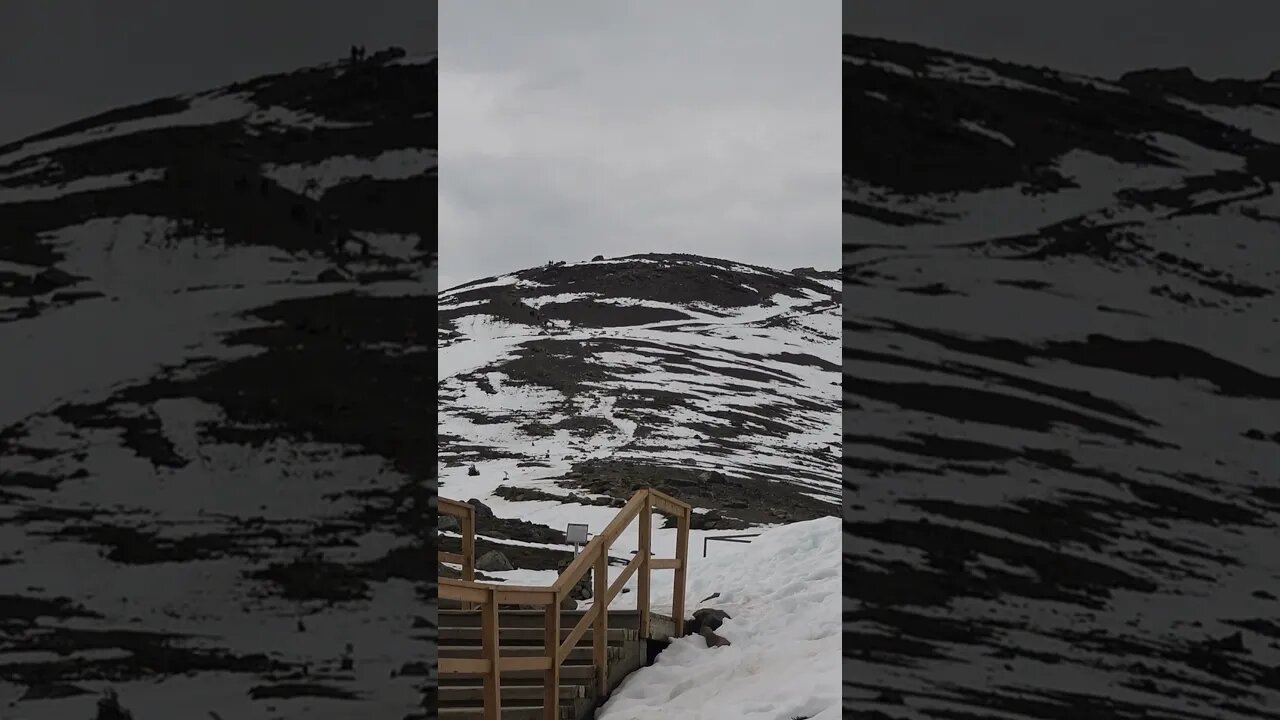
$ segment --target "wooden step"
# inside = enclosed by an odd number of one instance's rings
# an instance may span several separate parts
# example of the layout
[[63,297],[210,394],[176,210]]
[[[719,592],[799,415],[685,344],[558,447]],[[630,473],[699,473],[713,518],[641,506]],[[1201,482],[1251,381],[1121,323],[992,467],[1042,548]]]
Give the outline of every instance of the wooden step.
[[[544,709],[542,704],[536,705],[525,705],[514,707],[503,707],[500,716],[502,720],[544,720]],[[484,720],[485,716],[483,708],[478,705],[469,707],[449,708],[440,708],[437,716],[443,720]],[[575,708],[571,704],[561,706],[559,715],[562,720],[574,720],[575,714]]]
[[[499,615],[499,624],[501,628],[516,627],[544,627],[545,613],[539,610],[502,610]],[[481,627],[481,616],[478,611],[439,609],[438,627]],[[633,610],[610,610],[609,615],[609,628],[638,629],[639,621],[638,611]],[[571,628],[575,626],[586,611],[561,611],[561,626]]]
[[[441,598],[437,597],[437,606],[440,608],[447,608],[452,609],[462,607],[465,602],[448,598]],[[500,588],[505,583],[499,582],[494,582],[491,580],[479,580],[479,582],[486,584],[495,584]],[[633,596],[634,590],[628,588],[626,593],[622,595]],[[623,562],[619,564],[624,567],[627,562]]]
[[[544,628],[499,628],[499,642],[501,646],[535,644],[542,647],[545,632]],[[482,642],[482,627],[443,627],[439,629],[438,640],[441,644],[456,645],[474,644]],[[638,634],[636,630],[609,627],[607,635],[609,644],[616,644],[638,640]],[[588,630],[578,641],[578,645],[589,645],[593,643],[592,631]],[[572,633],[572,627],[566,628],[562,627],[560,635],[561,643]]]
[[[483,687],[479,685],[441,685],[438,689],[438,706],[443,707],[480,704],[483,700]],[[500,688],[502,701],[513,706],[543,701],[543,688],[542,684],[518,685],[502,684]],[[587,685],[560,685],[560,697],[563,702],[587,697]]]
[[[478,644],[472,645],[438,646],[438,658],[478,658],[483,657],[483,648]],[[544,646],[540,645],[520,645],[500,646],[499,652],[501,657],[532,656],[540,656],[545,654]],[[594,649],[591,644],[574,646],[564,662],[592,662]],[[622,656],[624,650],[619,646],[609,646],[606,651],[610,660],[616,660]]]
[[[582,685],[594,682],[595,674],[595,667],[589,664],[575,665],[566,664],[560,667],[560,676],[563,685]],[[501,673],[501,685],[522,685],[535,684],[541,688],[546,675],[540,670],[508,670]],[[479,684],[483,681],[484,673],[441,676],[441,687],[471,686]]]

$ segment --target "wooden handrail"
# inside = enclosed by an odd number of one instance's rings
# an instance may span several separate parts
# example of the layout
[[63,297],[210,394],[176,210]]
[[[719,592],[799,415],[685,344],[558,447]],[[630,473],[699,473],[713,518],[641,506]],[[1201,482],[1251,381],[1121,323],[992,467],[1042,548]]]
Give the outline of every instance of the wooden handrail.
[[[655,489],[643,489],[634,494],[609,524],[588,543],[551,586],[540,587],[474,582],[474,511],[469,504],[439,498],[440,512],[462,518],[464,559],[469,559],[470,575],[465,562],[462,580],[439,579],[439,597],[478,604],[482,618],[482,658],[440,658],[437,667],[440,675],[484,674],[484,715],[487,720],[497,720],[501,717],[500,690],[502,670],[531,669],[544,671],[544,719],[558,720],[560,667],[588,629],[593,630],[593,655],[598,691],[601,697],[608,691],[608,607],[633,574],[639,573],[637,599],[640,637],[649,636],[650,574],[653,569],[674,569],[672,616],[676,636],[683,635],[685,591],[688,561],[688,537],[692,514],[691,506]],[[545,608],[544,657],[529,658],[500,658],[499,653],[499,605],[531,605]],[[594,569],[593,606],[561,641],[560,604],[590,569]],[[611,585],[608,580],[609,548],[637,516],[641,520],[639,528],[639,549]],[[676,558],[667,559],[652,558],[652,511],[677,519]],[[458,554],[440,552],[441,558]]]
[[[438,562],[461,564],[462,580],[468,582],[474,581],[476,555],[475,550],[475,510],[470,504],[441,497],[437,497],[438,514],[448,515],[458,519],[462,544],[462,553],[455,553],[438,550]],[[468,602],[463,605],[463,609],[471,609],[471,604]]]

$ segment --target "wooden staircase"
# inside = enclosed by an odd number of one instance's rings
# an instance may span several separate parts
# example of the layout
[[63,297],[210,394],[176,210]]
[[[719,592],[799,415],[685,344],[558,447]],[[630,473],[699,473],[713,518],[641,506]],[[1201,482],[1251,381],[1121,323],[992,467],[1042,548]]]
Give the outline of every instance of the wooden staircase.
[[[462,564],[464,580],[440,579],[439,644],[439,717],[457,720],[586,720],[624,678],[645,664],[648,641],[681,635],[690,506],[649,488],[635,494],[605,530],[598,534],[550,587],[522,587],[474,581],[474,510],[467,504],[439,498],[440,512],[458,517],[462,536],[462,553],[439,552],[440,561]],[[612,584],[608,584],[608,548],[634,519],[640,518],[640,548]],[[655,510],[677,518],[677,558],[651,558],[651,512]],[[649,608],[649,574],[654,569],[675,569],[672,619],[651,612]],[[585,610],[561,610],[561,602],[590,570],[594,570],[594,606]],[[636,610],[607,610],[609,605],[632,575],[639,573]]]
[[[560,669],[559,719],[580,720],[587,718],[604,698],[599,695],[593,656],[593,639],[584,634],[570,651]],[[617,686],[621,680],[644,664],[647,650],[646,641],[639,636],[639,613],[635,610],[613,610],[608,613],[607,653],[610,690]],[[503,718],[542,720],[547,716],[544,706],[544,670],[503,671],[499,693]],[[545,655],[544,613],[539,610],[503,610],[499,615],[499,653],[501,657],[525,657]],[[483,658],[481,620],[479,611],[440,610],[439,627],[439,654],[441,658]],[[450,675],[441,682],[438,699],[440,718],[484,719],[484,673]],[[565,639],[587,612],[582,610],[560,612],[561,640]],[[651,615],[652,626],[666,625],[666,634],[670,632],[670,621]]]

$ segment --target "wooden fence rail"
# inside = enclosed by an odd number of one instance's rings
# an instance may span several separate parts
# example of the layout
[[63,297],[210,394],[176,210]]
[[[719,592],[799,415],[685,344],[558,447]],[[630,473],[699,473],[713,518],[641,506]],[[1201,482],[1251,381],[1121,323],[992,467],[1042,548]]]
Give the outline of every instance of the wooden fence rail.
[[[474,581],[475,567],[475,511],[471,504],[438,497],[438,515],[450,516],[457,519],[462,540],[462,553],[438,551],[438,562],[457,564],[461,565],[461,579],[469,582]],[[463,605],[464,609],[472,609],[469,603]]]
[[[463,563],[462,580],[439,579],[439,597],[479,606],[482,617],[482,658],[440,658],[438,668],[440,676],[483,674],[485,720],[498,720],[501,716],[500,693],[502,671],[540,670],[545,673],[543,706],[546,720],[559,719],[560,668],[576,645],[589,629],[593,632],[593,655],[598,693],[602,696],[608,691],[608,607],[632,576],[638,573],[637,602],[640,638],[649,636],[651,570],[674,569],[672,616],[676,637],[683,634],[686,580],[691,506],[654,489],[643,489],[634,494],[605,529],[595,536],[551,586],[534,587],[474,582],[474,509],[467,504],[439,498],[439,512],[459,517],[463,540],[462,554],[440,552],[440,562]],[[544,656],[499,657],[499,607],[503,605],[535,606],[545,608]],[[594,572],[593,606],[560,642],[560,604],[591,568]],[[627,527],[639,517],[639,549],[611,585],[608,580],[609,549]],[[676,558],[652,558],[652,513],[656,511],[677,520]]]

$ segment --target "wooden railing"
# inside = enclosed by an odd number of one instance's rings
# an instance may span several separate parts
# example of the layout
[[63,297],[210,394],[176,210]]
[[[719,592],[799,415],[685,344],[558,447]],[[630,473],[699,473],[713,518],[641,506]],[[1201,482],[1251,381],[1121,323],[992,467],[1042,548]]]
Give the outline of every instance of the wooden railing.
[[[438,497],[438,515],[450,516],[457,519],[462,540],[461,553],[438,551],[438,562],[457,564],[461,565],[461,576],[464,581],[474,581],[475,565],[475,510],[470,504]],[[469,606],[463,605],[467,610]]]
[[[439,597],[478,605],[482,616],[482,658],[440,658],[438,666],[439,675],[483,674],[485,720],[498,720],[501,716],[500,688],[502,671],[539,670],[545,673],[543,706],[546,720],[559,719],[560,667],[589,628],[593,633],[593,655],[598,693],[602,696],[608,691],[608,606],[634,574],[638,573],[637,602],[640,638],[649,637],[651,570],[671,569],[675,571],[672,610],[676,637],[683,634],[686,580],[691,506],[659,491],[648,488],[635,493],[609,525],[594,537],[551,586],[534,587],[474,582],[465,569],[461,580],[439,579]],[[544,656],[501,657],[499,651],[499,608],[502,604],[544,607]],[[560,604],[592,567],[594,571],[593,604],[561,643]],[[611,585],[608,581],[609,548],[637,516],[639,520],[639,549]],[[652,511],[677,519],[676,558],[662,559],[652,558]],[[471,565],[474,569],[474,514],[463,532],[464,548],[471,547]],[[469,505],[439,499],[441,512]]]

